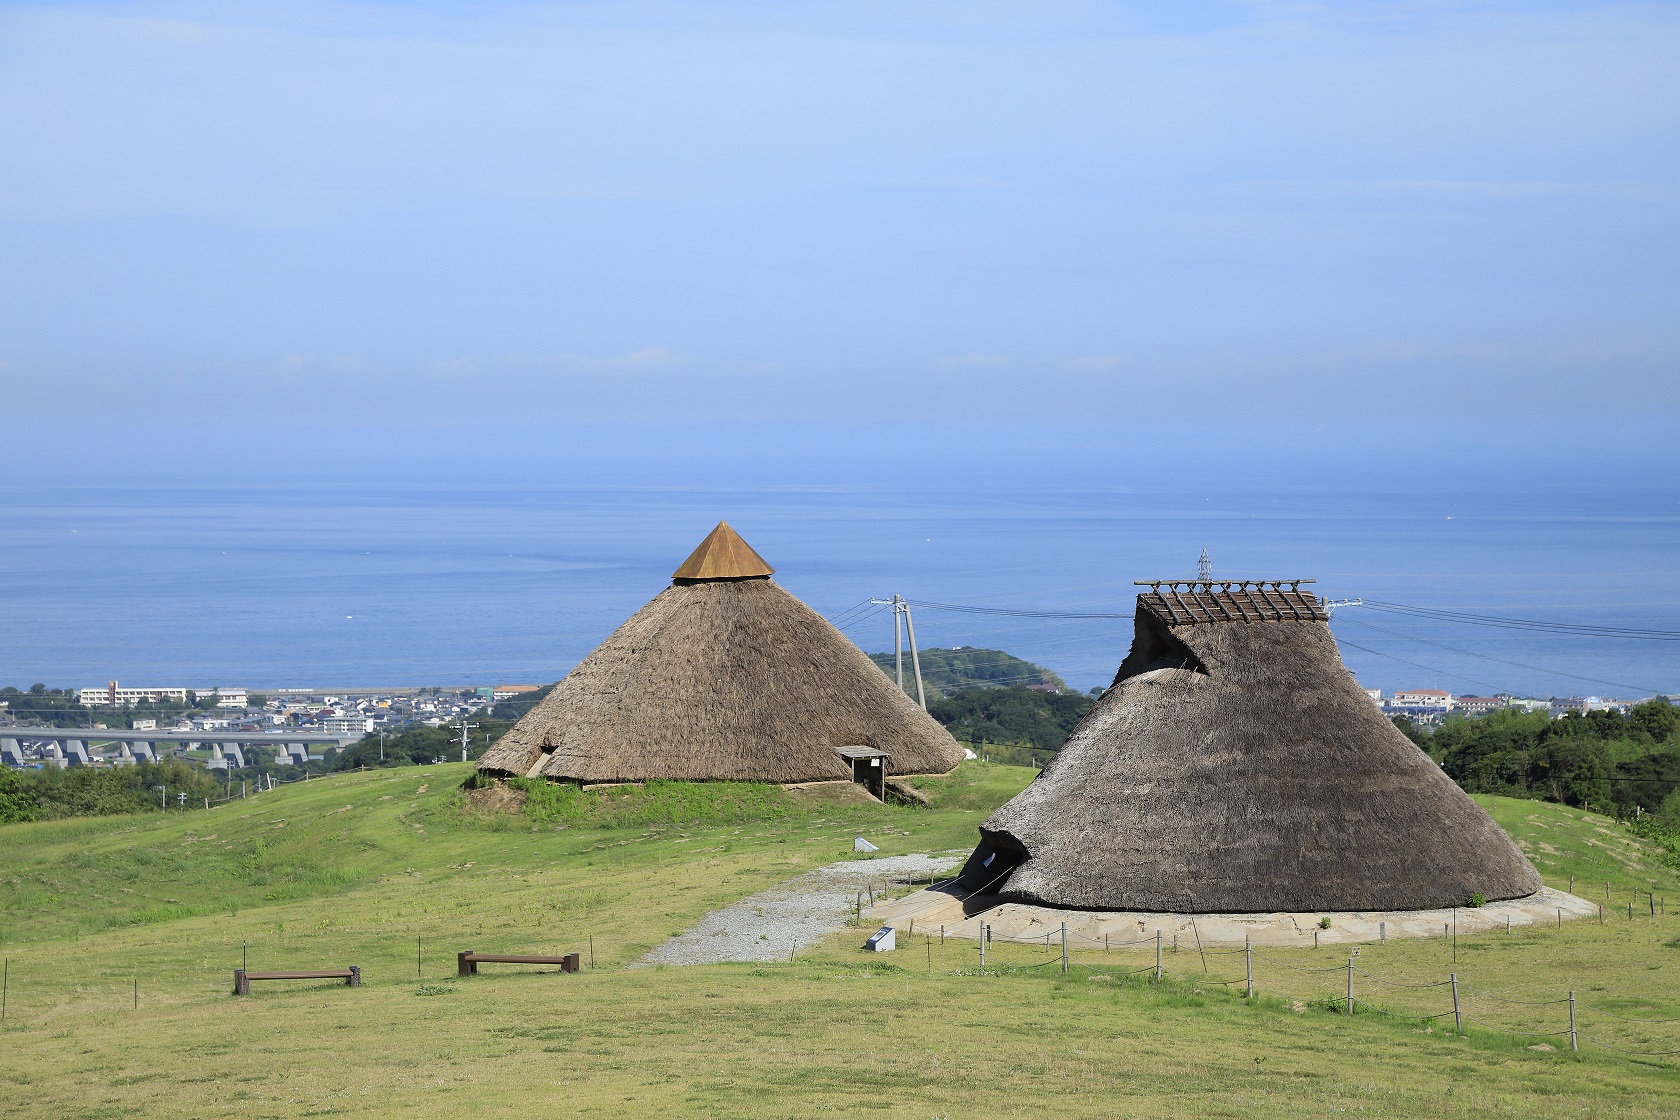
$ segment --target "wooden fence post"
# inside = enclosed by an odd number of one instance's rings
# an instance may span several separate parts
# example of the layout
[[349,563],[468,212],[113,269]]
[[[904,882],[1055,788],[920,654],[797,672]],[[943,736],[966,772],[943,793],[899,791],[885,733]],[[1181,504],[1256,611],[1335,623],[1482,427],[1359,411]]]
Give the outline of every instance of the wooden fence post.
[[1245,967],[1247,991],[1246,998],[1252,1000],[1254,996],[1254,990],[1252,968],[1252,958],[1251,943],[1249,935],[1245,934]]
[[1354,1012],[1354,995],[1353,991],[1354,981],[1354,958],[1350,956],[1347,961],[1347,1013],[1351,1016]]
[[1064,974],[1068,971],[1067,927],[1065,921],[1061,925],[1061,969]]
[[1161,960],[1162,948],[1162,931],[1158,928],[1155,935],[1155,965],[1154,976],[1156,983],[1160,982],[1162,975],[1162,964]]
[[1453,1004],[1453,1012],[1455,1020],[1455,1031],[1462,1034],[1462,1018],[1458,984],[1456,972],[1450,975]]
[[1575,1002],[1575,995],[1573,989],[1568,993],[1569,1009],[1569,1029],[1572,1052],[1578,1052],[1578,1037],[1576,1027]]

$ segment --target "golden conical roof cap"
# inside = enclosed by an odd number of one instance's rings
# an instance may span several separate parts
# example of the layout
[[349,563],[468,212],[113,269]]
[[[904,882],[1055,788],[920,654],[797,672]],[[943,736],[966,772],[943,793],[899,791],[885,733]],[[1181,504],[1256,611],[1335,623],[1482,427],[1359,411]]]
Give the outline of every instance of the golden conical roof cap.
[[721,521],[672,575],[675,580],[720,580],[768,577],[775,571],[725,522]]

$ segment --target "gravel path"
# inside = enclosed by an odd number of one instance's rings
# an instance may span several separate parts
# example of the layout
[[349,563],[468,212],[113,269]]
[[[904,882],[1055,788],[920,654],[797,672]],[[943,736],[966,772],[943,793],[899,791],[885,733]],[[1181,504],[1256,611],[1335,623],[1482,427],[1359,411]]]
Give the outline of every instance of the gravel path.
[[788,882],[706,915],[695,927],[661,944],[637,963],[644,965],[666,964],[679,965],[727,962],[785,960],[795,950],[847,926],[852,916],[856,894],[872,884],[878,892],[883,881],[923,878],[955,870],[967,852],[941,855],[914,855],[845,861],[816,869]]

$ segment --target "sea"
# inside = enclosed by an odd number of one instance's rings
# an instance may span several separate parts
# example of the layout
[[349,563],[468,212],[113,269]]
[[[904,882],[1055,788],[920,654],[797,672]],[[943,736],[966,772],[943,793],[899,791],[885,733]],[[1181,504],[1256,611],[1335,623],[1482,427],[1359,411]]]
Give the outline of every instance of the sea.
[[[1348,665],[1368,688],[1442,688],[1460,694],[1635,698],[1680,692],[1680,508],[1671,489],[1495,490],[1286,486],[1019,486],[946,484],[643,486],[333,484],[319,480],[293,485],[39,485],[0,487],[0,685],[245,687],[250,689],[492,685],[554,682],[669,581],[671,573],[719,520],[726,520],[777,569],[776,580],[870,652],[893,649],[892,595],[906,597],[920,646],[998,648],[1048,667],[1079,690],[1108,685],[1130,642],[1136,580],[1191,578],[1205,549],[1216,578],[1312,579],[1320,596],[1383,606],[1338,605],[1332,623]],[[1624,629],[1617,635],[1487,625],[1466,615]],[[1442,613],[1396,614],[1393,605]]]

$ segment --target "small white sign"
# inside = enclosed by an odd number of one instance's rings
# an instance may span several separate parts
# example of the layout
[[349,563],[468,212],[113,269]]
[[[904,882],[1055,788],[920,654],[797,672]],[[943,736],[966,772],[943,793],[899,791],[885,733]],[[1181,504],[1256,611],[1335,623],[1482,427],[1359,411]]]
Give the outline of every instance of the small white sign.
[[895,928],[890,926],[883,926],[867,940],[865,948],[871,951],[880,952],[894,951],[896,947]]
[[873,844],[861,837],[857,837],[854,841],[854,851],[861,852],[874,852],[879,850],[877,846]]

